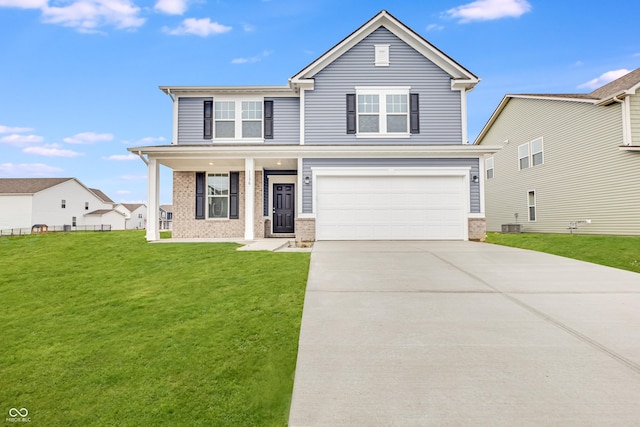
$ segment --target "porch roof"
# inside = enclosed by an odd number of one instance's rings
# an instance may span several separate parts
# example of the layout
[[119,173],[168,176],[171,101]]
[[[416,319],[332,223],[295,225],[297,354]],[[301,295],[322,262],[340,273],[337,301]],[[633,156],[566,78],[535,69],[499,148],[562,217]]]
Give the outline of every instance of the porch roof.
[[138,155],[146,162],[150,158],[154,158],[161,164],[176,170],[191,170],[208,166],[229,166],[243,168],[246,157],[256,159],[256,167],[280,169],[297,169],[297,160],[302,158],[440,158],[481,157],[486,154],[492,154],[499,150],[499,146],[457,145],[312,145],[272,145],[211,144],[213,145],[169,145],[132,147],[127,150]]

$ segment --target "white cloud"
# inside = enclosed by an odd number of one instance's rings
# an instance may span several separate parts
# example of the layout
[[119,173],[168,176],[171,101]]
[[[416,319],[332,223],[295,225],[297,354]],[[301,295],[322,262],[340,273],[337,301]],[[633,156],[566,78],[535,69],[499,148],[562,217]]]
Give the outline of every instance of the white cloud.
[[14,7],[28,9],[34,9],[41,8],[46,6],[49,0],[0,0],[0,7]]
[[103,159],[107,160],[124,161],[138,160],[141,158],[140,157],[132,153],[129,154],[113,155],[107,157],[103,157]]
[[239,64],[252,63],[259,62],[263,59],[271,55],[272,51],[264,51],[262,54],[251,57],[245,58],[236,58],[231,61],[232,64]]
[[188,6],[189,0],[158,0],[155,5],[153,9],[159,12],[171,15],[182,15],[186,11]]
[[23,146],[42,143],[44,139],[42,136],[36,135],[28,135],[12,134],[0,138],[0,143],[17,146]]
[[145,137],[138,140],[132,141],[125,140],[121,141],[125,144],[130,145],[148,145],[160,142],[164,142],[166,139],[163,137]]
[[147,175],[125,175],[120,177],[123,180],[131,181],[132,180],[145,180],[147,179]]
[[140,8],[136,6],[129,0],[76,0],[72,3],[64,6],[46,6],[42,8],[43,19],[45,23],[59,24],[68,27],[76,28],[79,32],[93,33],[98,32],[98,28],[105,26],[112,26],[118,29],[128,29],[140,27],[144,24],[146,19],[139,17]]
[[84,133],[79,133],[71,137],[64,138],[63,141],[70,144],[90,144],[98,142],[111,141],[114,135],[106,133],[82,132]]
[[29,154],[34,154],[49,157],[65,157],[69,158],[84,155],[84,153],[76,152],[71,150],[61,149],[54,145],[49,146],[39,146],[27,147],[23,149],[23,152]]
[[25,176],[30,177],[51,176],[63,171],[62,169],[39,163],[29,164],[24,164],[2,163],[0,166],[0,176],[9,177]]
[[593,90],[598,88],[629,73],[630,71],[626,69],[619,69],[606,72],[600,76],[589,81],[579,85],[578,88],[585,88]]
[[116,191],[116,194],[121,195],[133,194],[132,193],[132,191],[128,190],[120,190]]
[[426,27],[426,31],[440,31],[444,29],[444,26],[437,24],[431,24]]
[[0,125],[0,133],[19,133],[30,132],[34,130],[33,128],[21,127],[12,127],[8,126]]
[[478,0],[470,3],[447,10],[444,14],[452,18],[458,19],[460,23],[466,23],[474,21],[485,21],[511,17],[518,17],[530,11],[532,8],[531,4],[526,0]]
[[192,18],[186,18],[179,27],[172,29],[166,27],[162,28],[164,32],[171,35],[195,35],[205,37],[214,34],[221,34],[230,31],[232,27],[223,25],[216,22],[212,22],[209,18],[198,19]]

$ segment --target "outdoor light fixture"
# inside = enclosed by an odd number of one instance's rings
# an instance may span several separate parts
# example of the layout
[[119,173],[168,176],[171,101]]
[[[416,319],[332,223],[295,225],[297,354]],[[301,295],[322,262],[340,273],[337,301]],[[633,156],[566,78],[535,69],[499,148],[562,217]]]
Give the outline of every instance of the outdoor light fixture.
[[479,181],[479,177],[477,175],[473,175],[472,180],[473,183],[478,183]]
[[304,179],[304,183],[307,185],[311,184],[310,183],[310,178],[309,176],[305,176]]

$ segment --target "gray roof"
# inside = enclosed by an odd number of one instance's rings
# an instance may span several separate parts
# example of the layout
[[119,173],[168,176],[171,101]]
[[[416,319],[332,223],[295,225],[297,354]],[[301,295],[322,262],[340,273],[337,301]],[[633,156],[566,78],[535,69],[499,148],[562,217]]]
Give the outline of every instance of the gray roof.
[[113,209],[100,209],[102,210],[97,210],[90,212],[84,215],[101,215],[112,212],[115,210]]
[[640,68],[637,69],[591,92],[589,95],[597,99],[605,99],[610,98],[623,92],[630,89],[640,83]]
[[107,203],[114,203],[113,199],[112,201],[105,193],[104,194],[101,190],[92,188],[90,190],[98,197]]
[[0,194],[33,194],[70,180],[75,178],[0,178]]
[[158,207],[166,212],[172,212],[173,208],[173,205],[169,204],[170,205],[161,205]]
[[144,206],[145,205],[141,203],[135,204],[122,203],[121,205],[131,212],[133,212],[137,209],[142,206]]

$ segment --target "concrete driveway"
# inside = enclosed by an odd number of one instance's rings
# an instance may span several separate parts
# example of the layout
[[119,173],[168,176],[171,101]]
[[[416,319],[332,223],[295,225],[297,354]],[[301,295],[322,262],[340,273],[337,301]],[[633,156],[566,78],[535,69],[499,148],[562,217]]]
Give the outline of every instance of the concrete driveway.
[[314,246],[305,301],[289,426],[444,426],[448,425],[535,426],[640,425],[640,274],[605,267],[541,253],[472,242],[317,242]]

